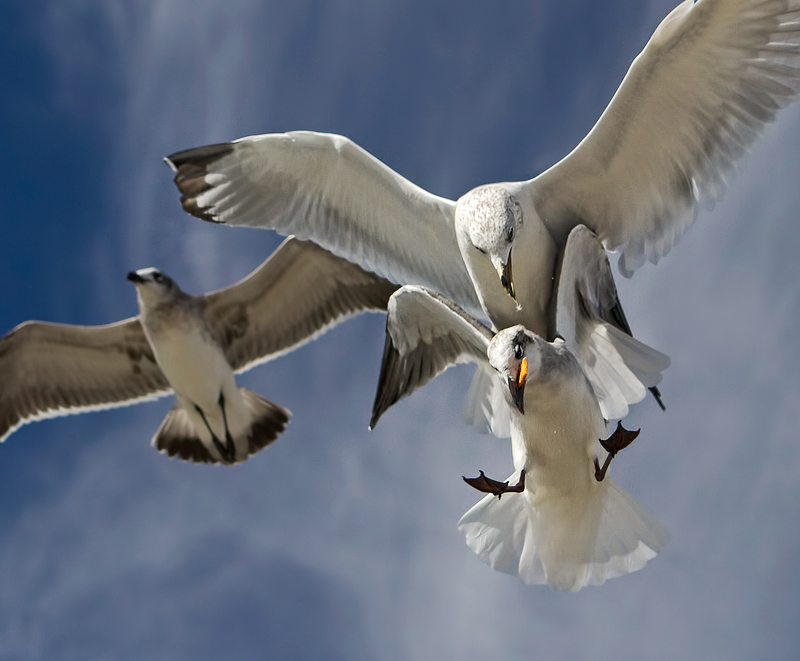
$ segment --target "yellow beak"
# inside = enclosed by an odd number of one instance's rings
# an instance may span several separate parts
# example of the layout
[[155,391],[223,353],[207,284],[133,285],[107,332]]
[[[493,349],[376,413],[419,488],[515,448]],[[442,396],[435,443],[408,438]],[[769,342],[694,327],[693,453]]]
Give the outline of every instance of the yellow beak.
[[516,297],[512,273],[511,253],[510,252],[506,264],[498,263],[496,267],[503,287],[510,296],[516,301]]
[[527,357],[523,357],[520,364],[516,378],[509,379],[509,387],[512,401],[516,408],[524,415],[524,387],[527,379],[528,369]]

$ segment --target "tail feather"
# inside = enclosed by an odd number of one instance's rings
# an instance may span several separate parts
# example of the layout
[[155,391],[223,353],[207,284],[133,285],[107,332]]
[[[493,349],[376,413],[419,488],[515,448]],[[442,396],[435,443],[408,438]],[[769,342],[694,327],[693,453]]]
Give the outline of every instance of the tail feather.
[[236,458],[234,462],[226,462],[214,446],[205,442],[200,436],[195,425],[182,405],[178,402],[167,415],[152,439],[152,445],[169,456],[198,463],[240,463],[270,444],[284,431],[289,420],[290,412],[286,409],[265,399],[259,395],[244,388],[239,388],[250,423],[244,434],[238,434],[234,440]]
[[502,385],[493,369],[479,365],[475,373],[462,410],[462,418],[464,422],[475,427],[482,433],[491,433],[498,438],[505,438],[510,436],[510,411],[503,394]]
[[[654,517],[610,479],[606,478],[598,487],[597,497],[580,502],[550,499],[534,505],[530,492],[504,494],[500,499],[490,495],[482,499],[461,518],[457,527],[465,534],[467,545],[487,564],[499,571],[518,576],[528,584],[548,584],[557,589],[576,591],[587,585],[599,585],[612,578],[641,569],[669,539],[669,534]],[[509,483],[518,478],[516,473],[509,478]]]
[[220,459],[211,453],[199,437],[195,427],[185,410],[180,404],[177,404],[170,410],[153,437],[151,444],[161,452],[166,452],[169,457],[177,457],[183,460],[198,463],[218,463]]
[[252,421],[247,438],[247,456],[253,455],[276,440],[284,430],[289,421],[290,412],[286,409],[241,386],[239,390],[243,397],[246,408],[251,417]]

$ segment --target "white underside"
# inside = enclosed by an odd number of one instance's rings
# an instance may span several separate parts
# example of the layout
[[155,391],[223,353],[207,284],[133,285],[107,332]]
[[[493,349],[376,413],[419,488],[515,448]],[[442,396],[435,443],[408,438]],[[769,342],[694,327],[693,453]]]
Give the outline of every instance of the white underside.
[[[232,438],[240,438],[249,428],[251,420],[235,382],[234,373],[220,349],[201,334],[199,330],[188,330],[173,327],[151,338],[158,363],[173,387],[179,402],[196,428],[198,436],[207,447],[212,448],[213,442],[208,426],[220,440],[225,441],[225,421]],[[219,403],[221,393],[224,399],[225,419]],[[201,409],[205,417],[204,421],[196,407]]]

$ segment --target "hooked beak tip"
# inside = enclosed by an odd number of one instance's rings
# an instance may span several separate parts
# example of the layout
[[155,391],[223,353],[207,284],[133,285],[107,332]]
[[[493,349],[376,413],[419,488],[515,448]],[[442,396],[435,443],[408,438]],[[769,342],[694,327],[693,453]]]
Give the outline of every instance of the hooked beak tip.
[[505,290],[509,295],[512,299],[516,301],[516,296],[514,287],[513,282],[509,280],[503,275],[501,278],[501,283]]
[[524,407],[524,383],[519,385],[512,381],[509,384],[512,402],[519,412],[523,415],[525,414]]
[[516,301],[516,294],[513,279],[511,265],[511,256],[509,255],[507,262],[498,264],[497,267],[498,274],[500,278],[501,284],[505,290],[514,301]]

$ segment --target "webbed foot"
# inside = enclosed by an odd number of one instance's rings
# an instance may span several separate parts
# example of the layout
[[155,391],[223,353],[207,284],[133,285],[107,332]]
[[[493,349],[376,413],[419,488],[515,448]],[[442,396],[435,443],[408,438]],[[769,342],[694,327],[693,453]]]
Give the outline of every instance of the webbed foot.
[[594,459],[595,477],[598,482],[604,479],[611,461],[617,453],[630,445],[638,436],[641,430],[632,431],[625,429],[620,420],[616,429],[608,439],[599,439],[600,445],[609,453],[602,467],[599,464],[597,458]]
[[491,494],[501,498],[502,494],[510,492],[520,493],[524,491],[525,481],[525,471],[522,470],[517,484],[513,486],[509,486],[508,481],[502,482],[487,477],[481,469],[478,477],[472,478],[463,477],[463,480],[470,486],[482,492]]

